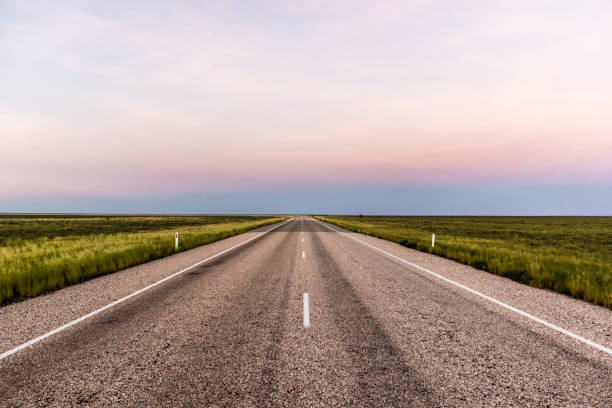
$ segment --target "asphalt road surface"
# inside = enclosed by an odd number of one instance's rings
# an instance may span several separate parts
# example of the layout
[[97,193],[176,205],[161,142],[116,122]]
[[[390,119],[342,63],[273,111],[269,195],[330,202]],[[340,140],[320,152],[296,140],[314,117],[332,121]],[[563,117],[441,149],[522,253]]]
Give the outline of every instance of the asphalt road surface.
[[609,354],[428,274],[350,238],[355,237],[551,322],[610,349],[612,341],[612,311],[550,292],[532,288],[461,265],[366,236],[339,233],[310,218],[298,217],[263,235],[271,226],[23,302],[0,308],[0,354],[208,257],[235,246],[240,246],[0,360],[0,406],[214,406],[233,407],[360,406],[364,407],[457,406],[612,406],[612,358]]

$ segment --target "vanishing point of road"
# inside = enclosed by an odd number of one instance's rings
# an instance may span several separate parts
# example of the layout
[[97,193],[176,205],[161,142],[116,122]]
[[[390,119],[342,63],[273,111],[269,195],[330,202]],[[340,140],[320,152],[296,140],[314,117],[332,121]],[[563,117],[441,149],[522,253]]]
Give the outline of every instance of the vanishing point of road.
[[612,311],[562,295],[526,286],[463,265],[368,236],[350,233],[307,217],[296,218],[47,294],[0,308],[0,406],[84,406],[303,407],[554,406],[612,406]]

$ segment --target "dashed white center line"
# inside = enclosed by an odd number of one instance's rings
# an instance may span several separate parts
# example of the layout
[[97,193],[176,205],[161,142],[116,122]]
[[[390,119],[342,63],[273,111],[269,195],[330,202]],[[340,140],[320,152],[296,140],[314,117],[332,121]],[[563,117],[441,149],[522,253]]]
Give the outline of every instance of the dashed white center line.
[[308,328],[310,327],[309,306],[309,298],[308,293],[304,293],[303,296],[303,322],[304,328]]

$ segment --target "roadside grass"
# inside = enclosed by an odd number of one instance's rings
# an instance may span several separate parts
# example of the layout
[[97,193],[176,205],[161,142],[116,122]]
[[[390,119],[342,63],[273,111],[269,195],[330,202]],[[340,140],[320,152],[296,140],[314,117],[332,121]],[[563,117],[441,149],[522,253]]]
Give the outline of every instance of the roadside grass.
[[[585,300],[592,303],[612,308],[612,217],[397,217],[375,216],[318,216],[317,218],[349,230],[396,242],[404,246],[444,257],[539,288],[544,288]],[[431,233],[436,233],[435,247],[431,247]]]
[[175,253],[174,233],[179,232],[179,252],[245,232],[258,227],[282,221],[284,217],[254,216],[71,216],[66,215],[50,216],[5,215],[0,217],[0,304],[35,296],[42,293],[170,255]]

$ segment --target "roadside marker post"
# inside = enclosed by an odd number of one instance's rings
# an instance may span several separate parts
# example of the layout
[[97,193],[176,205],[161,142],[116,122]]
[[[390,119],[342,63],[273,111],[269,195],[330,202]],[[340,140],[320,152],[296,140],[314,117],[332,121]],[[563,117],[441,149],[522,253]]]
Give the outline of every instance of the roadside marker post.
[[432,245],[430,246],[434,247],[435,245],[435,234],[432,234]]
[[606,353],[612,356],[612,349],[606,347],[593,341],[578,335],[570,331],[528,313],[515,307],[500,301],[492,297],[454,281],[444,276],[423,267],[417,264],[408,261],[391,253],[381,249],[367,242],[341,231],[331,227],[315,219],[314,221],[323,226],[350,239],[352,239],[376,251],[384,254],[392,258],[420,271],[436,277],[441,280],[460,288],[472,294],[480,297],[490,302],[498,305],[517,314],[529,319],[549,328]]
[[177,231],[175,234],[175,250],[178,250],[178,246],[179,234]]

